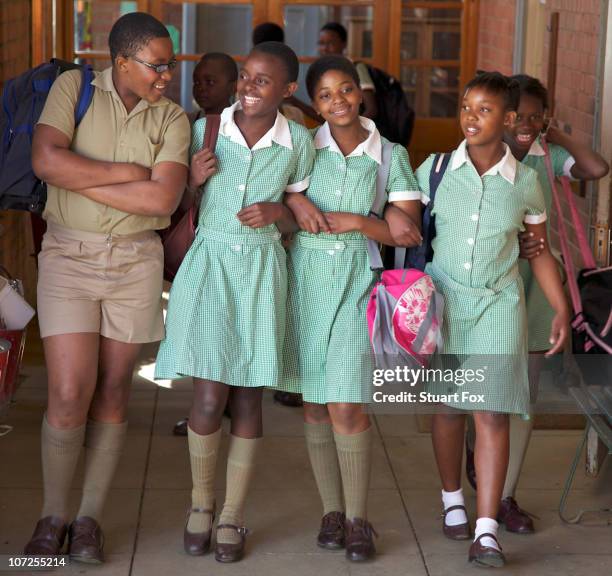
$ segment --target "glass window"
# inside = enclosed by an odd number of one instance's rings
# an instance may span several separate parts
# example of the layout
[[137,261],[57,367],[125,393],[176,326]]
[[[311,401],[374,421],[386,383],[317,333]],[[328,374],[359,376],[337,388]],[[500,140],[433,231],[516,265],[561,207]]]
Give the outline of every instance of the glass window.
[[200,54],[212,51],[223,52],[233,55],[246,55],[251,47],[253,15],[251,6],[243,4],[204,4],[184,2],[180,3],[165,1],[162,4],[162,20],[168,28],[175,43],[175,49],[177,53],[191,54]]
[[320,28],[328,22],[339,22],[347,29],[347,43],[345,54],[355,59],[364,58],[371,58],[373,54],[373,7],[328,6],[322,3],[321,5],[293,5],[285,7],[284,18],[285,37],[288,45],[301,57],[315,57],[319,55],[318,41]]
[[74,0],[74,24],[75,36],[74,43],[76,51],[108,51],[108,35],[114,22],[123,15],[138,10],[138,1],[121,1],[107,0],[103,1],[85,0]]
[[403,66],[401,78],[403,88],[407,96],[409,103],[419,117],[452,117],[456,116],[458,109],[459,75],[459,67],[413,66]]

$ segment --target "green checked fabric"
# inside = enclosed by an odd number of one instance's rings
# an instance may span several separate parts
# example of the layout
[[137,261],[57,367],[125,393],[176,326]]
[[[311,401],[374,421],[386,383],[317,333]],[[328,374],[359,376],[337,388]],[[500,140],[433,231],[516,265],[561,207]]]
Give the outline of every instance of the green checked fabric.
[[[285,346],[284,378],[281,384],[283,390],[302,393],[305,401],[313,403],[344,402],[358,403],[367,401],[362,392],[362,377],[370,377],[374,367],[366,320],[366,306],[376,278],[369,265],[366,237],[356,231],[335,236],[322,233],[315,235],[302,231],[297,233],[289,254],[288,266],[289,284],[287,334]],[[376,193],[376,179],[383,141],[373,123],[362,117],[362,124],[370,133],[369,138],[347,157],[342,154],[330,133],[327,123],[314,132],[316,155],[310,186],[305,195],[323,212],[350,212],[368,216]],[[393,151],[386,190],[391,200],[419,200],[420,194],[406,151],[401,145],[395,145]]]
[[[507,146],[504,158],[481,177],[471,162],[464,142],[453,153],[447,170],[437,192],[433,212],[436,218],[436,237],[433,243],[434,257],[427,269],[445,300],[442,354],[462,354],[475,355],[464,364],[462,368],[476,368],[481,361],[480,355],[488,355],[488,365],[495,358],[495,366],[489,366],[485,383],[464,384],[462,390],[485,395],[485,403],[447,403],[458,408],[524,414],[529,413],[529,391],[527,373],[527,331],[524,292],[518,269],[518,234],[526,223],[538,223],[546,220],[545,202],[535,171],[516,161]],[[428,203],[429,176],[434,157],[432,156],[417,169],[416,176],[423,193],[423,202]],[[430,392],[447,393],[458,389],[444,382],[430,385]]]
[[[519,263],[519,270],[524,283],[527,309],[529,345],[529,351],[541,351],[550,349],[551,345],[549,341],[551,324],[555,314],[538,283],[533,275],[529,262],[521,259]],[[539,181],[544,195],[547,213],[551,215],[552,197],[552,192],[547,176],[544,158],[544,152],[538,139],[532,145],[527,155],[523,158],[522,163],[532,168],[537,172]],[[565,176],[572,178],[571,169],[575,161],[569,152],[562,147],[554,144],[548,144],[553,170],[556,177]]]
[[[166,336],[158,351],[155,378],[172,379],[188,375],[243,387],[276,386],[281,373],[281,356],[285,330],[287,277],[285,251],[280,242],[280,234],[274,225],[259,230],[241,225],[235,214],[243,208],[260,201],[281,202],[285,190],[300,191],[307,189],[314,156],[312,140],[307,130],[278,114],[275,126],[250,150],[233,120],[235,105],[223,111],[216,151],[220,169],[205,186],[196,238],[180,268],[171,289],[166,324]],[[194,123],[192,153],[201,148],[205,129],[205,118]]]

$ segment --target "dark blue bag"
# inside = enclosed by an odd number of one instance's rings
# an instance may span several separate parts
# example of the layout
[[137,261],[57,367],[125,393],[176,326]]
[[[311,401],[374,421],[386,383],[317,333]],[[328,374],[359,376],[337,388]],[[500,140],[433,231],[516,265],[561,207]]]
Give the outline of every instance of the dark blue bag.
[[431,214],[434,204],[436,192],[445,174],[451,155],[450,153],[439,153],[435,155],[429,177],[429,202],[423,211],[422,220],[421,233],[423,240],[422,245],[409,248],[398,247],[394,248],[393,269],[413,268],[424,271],[426,264],[432,260],[433,256],[432,242],[436,235],[435,222],[435,217]]
[[16,209],[39,213],[43,211],[46,200],[46,185],[36,177],[32,169],[31,152],[33,132],[44,107],[49,91],[53,83],[60,74],[69,69],[80,69],[82,73],[81,87],[75,110],[75,124],[79,124],[86,112],[93,96],[94,88],[91,84],[94,77],[91,65],[82,66],[56,59],[29,70],[7,82],[2,95],[2,115],[0,119],[0,136],[2,140],[0,148],[0,209]]

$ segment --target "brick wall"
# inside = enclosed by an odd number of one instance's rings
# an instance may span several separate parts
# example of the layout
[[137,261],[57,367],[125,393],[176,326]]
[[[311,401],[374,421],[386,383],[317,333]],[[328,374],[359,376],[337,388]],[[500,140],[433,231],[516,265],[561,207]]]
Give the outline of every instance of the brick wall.
[[[21,73],[30,66],[30,39],[31,35],[30,4],[29,0],[4,0],[0,5],[0,88],[6,80]],[[13,275],[22,279],[26,289],[26,297],[31,303],[35,302],[36,272],[34,260],[30,255],[32,251],[32,245],[29,218],[29,214],[21,212],[7,211],[0,211],[0,263],[8,269]]]
[[509,75],[512,71],[512,62],[515,20],[515,0],[480,0],[480,8],[477,68],[485,70],[496,70]]
[[[559,24],[556,91],[554,116],[571,134],[573,138],[590,145],[593,133],[596,81],[596,63],[599,38],[600,12],[600,0],[547,0],[542,8],[545,14],[544,22],[549,25],[551,12],[559,12]],[[497,70],[507,74],[512,73],[516,0],[481,0],[478,44],[478,69]],[[550,35],[544,26],[539,32],[544,47],[543,56],[544,64],[540,78],[546,85],[548,55]],[[589,215],[587,199],[576,196],[577,203],[584,225],[589,225]],[[573,236],[573,229],[566,213],[565,218],[569,228],[571,245],[576,262],[578,253]],[[558,245],[558,240],[555,232],[557,215],[553,213],[551,217],[552,241]]]

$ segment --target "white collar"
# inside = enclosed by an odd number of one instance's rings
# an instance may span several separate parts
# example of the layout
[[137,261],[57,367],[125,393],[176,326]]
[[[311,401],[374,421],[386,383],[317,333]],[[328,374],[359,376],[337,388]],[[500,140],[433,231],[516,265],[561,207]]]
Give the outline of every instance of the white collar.
[[[361,156],[365,154],[381,165],[381,154],[382,146],[381,137],[373,121],[364,117],[359,117],[361,126],[366,129],[369,133],[368,137],[355,148],[347,157]],[[315,135],[314,142],[315,149],[329,148],[330,151],[343,155],[332,135],[328,122],[325,122],[317,131]]]
[[[282,146],[291,150],[293,149],[292,140],[288,122],[284,116],[278,111],[273,127],[252,147],[252,150],[262,149],[272,146],[273,141]],[[249,148],[240,130],[234,120],[234,115],[235,111],[241,109],[240,101],[236,101],[232,106],[225,108],[221,114],[219,133],[228,138],[232,141],[245,147]]]
[[545,152],[542,146],[540,141],[540,137],[538,136],[531,145],[527,155],[538,156],[545,156]]
[[[511,184],[514,184],[516,173],[516,168],[517,162],[515,158],[512,154],[508,145],[503,143],[505,153],[501,160],[481,176],[486,176],[499,174]],[[474,166],[467,152],[467,143],[464,139],[454,153],[451,166],[451,170],[455,170],[467,163]]]

